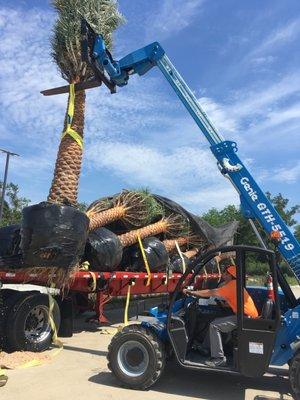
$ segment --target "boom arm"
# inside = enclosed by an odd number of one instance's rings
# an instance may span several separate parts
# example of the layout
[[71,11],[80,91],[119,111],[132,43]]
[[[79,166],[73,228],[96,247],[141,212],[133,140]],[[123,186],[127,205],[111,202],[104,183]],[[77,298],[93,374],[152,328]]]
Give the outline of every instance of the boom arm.
[[210,121],[200,106],[195,96],[166,55],[160,44],[156,42],[133,52],[118,61],[113,60],[110,54],[106,49],[102,36],[94,34],[94,44],[92,52],[93,67],[107,72],[113,85],[122,86],[127,85],[130,75],[134,74],[143,75],[153,67],[157,65],[172,87],[210,144],[210,148],[217,160],[219,168],[223,175],[227,176],[240,195],[241,207],[243,213],[246,218],[259,221],[269,235],[273,231],[279,231],[281,235],[281,240],[278,246],[279,251],[289,264],[296,277],[300,280],[300,245],[276,210],[257,184],[237,154],[237,143],[230,141],[225,141]]

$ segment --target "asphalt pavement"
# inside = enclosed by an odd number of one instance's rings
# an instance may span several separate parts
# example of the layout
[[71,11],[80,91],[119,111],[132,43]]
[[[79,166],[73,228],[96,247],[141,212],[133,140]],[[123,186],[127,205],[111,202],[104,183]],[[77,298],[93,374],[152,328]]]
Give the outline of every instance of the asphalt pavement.
[[[68,399],[77,400],[87,399],[92,400],[144,400],[152,399],[161,400],[173,400],[183,397],[187,399],[224,400],[267,400],[275,400],[292,399],[287,376],[287,368],[275,371],[259,379],[253,379],[236,376],[185,370],[173,363],[168,364],[160,380],[149,390],[144,392],[130,390],[120,387],[119,383],[108,370],[106,358],[108,345],[112,337],[110,334],[101,334],[98,327],[85,323],[82,317],[76,321],[76,331],[72,338],[62,339],[64,344],[63,350],[50,361],[41,366],[24,369],[9,370],[7,374],[9,378],[6,386],[0,388],[0,400],[64,400]],[[122,321],[122,315],[116,310],[111,310],[108,315],[114,323]]]

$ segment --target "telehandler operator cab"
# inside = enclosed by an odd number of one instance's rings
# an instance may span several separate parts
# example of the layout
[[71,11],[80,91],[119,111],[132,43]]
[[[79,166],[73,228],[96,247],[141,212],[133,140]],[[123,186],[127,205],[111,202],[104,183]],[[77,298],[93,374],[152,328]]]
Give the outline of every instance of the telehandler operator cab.
[[[275,255],[273,251],[255,247],[243,246],[231,246],[208,252],[189,266],[178,283],[169,306],[167,321],[167,330],[170,342],[179,364],[186,368],[223,370],[240,373],[246,376],[254,377],[261,376],[265,373],[269,366],[278,327],[280,326],[280,306],[277,291],[278,287],[277,280]],[[226,270],[226,266],[218,266],[218,278],[209,278],[217,275],[211,273],[216,265],[216,255],[221,259],[230,259],[230,264],[235,265],[236,275],[236,308],[235,313],[222,298],[208,298],[201,294],[201,289],[212,289],[220,287],[225,284],[221,279],[221,270]],[[235,328],[221,331],[223,349],[227,360],[226,364],[221,366],[211,365],[207,360],[209,356],[198,350],[203,348],[203,343],[209,342],[210,324],[220,318],[232,315],[235,322]],[[271,293],[264,289],[258,279],[256,273],[261,271],[272,278],[273,287]],[[251,317],[245,313],[246,296],[252,298],[258,313],[256,317]],[[196,296],[191,295],[195,292]]]

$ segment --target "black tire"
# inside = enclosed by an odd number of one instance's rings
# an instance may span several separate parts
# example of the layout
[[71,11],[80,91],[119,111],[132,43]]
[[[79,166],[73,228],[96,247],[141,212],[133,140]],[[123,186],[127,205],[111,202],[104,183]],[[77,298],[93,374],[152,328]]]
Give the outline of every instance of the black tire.
[[6,329],[8,316],[11,310],[16,303],[16,302],[25,297],[25,293],[23,292],[13,290],[9,289],[1,289],[0,294],[0,350],[7,351],[11,351],[8,341]]
[[[27,351],[40,352],[48,349],[52,341],[53,332],[48,320],[49,310],[49,299],[47,295],[38,293],[39,294],[32,294],[21,299],[14,305],[9,314],[6,326],[6,333],[10,347],[15,351]],[[58,332],[60,322],[60,310],[55,299],[53,299],[54,303],[53,312],[53,318]]]
[[160,377],[163,371],[165,364],[165,350],[162,342],[154,333],[140,325],[130,325],[125,327],[113,337],[108,348],[108,367],[122,384],[127,387],[133,389],[145,390],[154,384]]
[[289,365],[289,379],[293,394],[293,398],[297,400],[300,400],[300,352],[299,352],[294,355],[294,357],[290,360]]

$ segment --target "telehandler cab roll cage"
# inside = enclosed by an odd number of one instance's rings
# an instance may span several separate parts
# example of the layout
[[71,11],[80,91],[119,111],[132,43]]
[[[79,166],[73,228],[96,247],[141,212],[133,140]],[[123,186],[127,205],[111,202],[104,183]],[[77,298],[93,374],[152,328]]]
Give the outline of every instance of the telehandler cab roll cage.
[[[263,375],[268,370],[276,336],[276,332],[280,324],[280,319],[281,315],[278,294],[278,287],[276,269],[276,259],[273,251],[251,246],[238,245],[240,246],[228,246],[209,251],[203,255],[196,258],[187,269],[180,279],[177,284],[169,305],[166,325],[171,344],[177,359],[178,363],[184,367],[196,369],[212,369],[197,360],[196,362],[188,359],[187,354],[189,338],[186,328],[186,320],[173,313],[177,299],[182,295],[182,288],[193,285],[196,276],[200,274],[205,265],[216,256],[221,254],[235,252],[236,256],[235,260],[237,271],[237,326],[237,347],[234,349],[232,365],[219,368],[220,371],[237,372],[246,376],[255,377]],[[274,303],[272,307],[272,312],[268,311],[268,315],[263,315],[263,311],[264,307],[262,307],[262,315],[257,319],[248,318],[244,314],[244,300],[243,291],[246,286],[246,258],[247,253],[256,254],[261,256],[267,258],[269,265],[269,271],[272,277],[274,290]],[[252,343],[260,343],[264,350],[261,354],[248,351]]]

